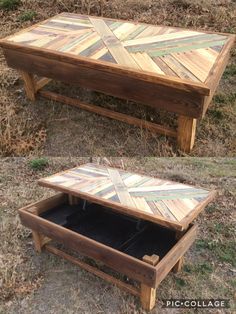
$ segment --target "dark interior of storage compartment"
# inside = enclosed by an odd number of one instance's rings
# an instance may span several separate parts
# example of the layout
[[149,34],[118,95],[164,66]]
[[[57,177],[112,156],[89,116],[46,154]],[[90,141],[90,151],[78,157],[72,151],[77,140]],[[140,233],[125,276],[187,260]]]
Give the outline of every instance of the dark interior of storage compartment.
[[161,259],[171,248],[176,243],[174,231],[167,229],[156,224],[114,212],[110,209],[96,204],[82,204],[74,205],[63,204],[53,208],[39,215],[43,218],[65,227],[78,233],[111,247],[137,258],[141,259],[145,254],[150,255],[154,254],[159,255]]

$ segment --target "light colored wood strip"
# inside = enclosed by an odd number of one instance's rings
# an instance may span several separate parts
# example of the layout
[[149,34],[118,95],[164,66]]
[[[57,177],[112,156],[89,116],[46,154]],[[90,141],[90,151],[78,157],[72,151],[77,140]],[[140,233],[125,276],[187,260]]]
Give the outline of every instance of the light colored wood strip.
[[137,28],[137,25],[136,25],[132,23],[127,22],[127,24],[125,21],[124,23],[114,30],[113,32],[116,37],[121,40],[126,37]]
[[40,78],[36,83],[35,90],[36,92],[42,88],[52,80],[53,79],[42,77],[44,78]]
[[79,44],[87,38],[92,35],[92,33],[91,31],[87,31],[84,33],[79,35],[82,35],[75,39],[74,37],[71,39],[67,37],[67,41],[63,43],[63,46],[59,48],[59,51],[66,52],[71,50],[78,46]]
[[209,70],[211,67],[211,65],[204,68],[204,70],[203,70],[195,63],[195,59],[189,60],[189,59],[185,57],[185,54],[179,53],[177,54],[172,54],[173,57],[191,72],[202,82],[204,82],[209,72]]
[[99,37],[96,33],[92,33],[91,35],[87,37],[77,46],[73,48],[68,50],[70,52],[75,54],[79,54],[80,53],[89,47],[94,44],[98,41],[100,40],[100,35]]
[[45,45],[45,48],[52,50],[59,50],[64,47],[64,45],[68,44],[69,39],[68,38],[68,37],[62,35],[61,37],[61,35],[59,36],[54,40]]
[[181,221],[185,216],[183,213],[176,209],[176,207],[172,206],[172,205],[171,201],[166,200],[162,200],[163,204],[164,203],[168,209],[172,214],[172,215],[176,217],[177,221]]
[[54,19],[50,20],[50,21],[63,24],[71,25],[75,25],[87,28],[93,28],[93,25],[79,22],[75,20],[71,21],[67,20],[69,19],[65,20],[60,18],[61,19]]
[[149,44],[152,43],[164,41],[168,40],[181,38],[185,37],[189,37],[203,34],[195,31],[182,31],[182,32],[166,34],[154,36],[152,36],[144,38],[134,39],[122,42],[124,43],[122,44],[126,47],[137,45]]
[[147,25],[141,24],[136,25],[139,26],[124,39],[129,40],[136,38],[136,36],[142,32],[142,31],[148,27]]
[[133,28],[128,31],[119,38],[121,41],[127,40],[129,37],[130,36],[140,29],[140,25],[138,24],[133,24]]
[[141,69],[123,46],[103,20],[92,18],[90,16],[90,20],[98,34],[100,35],[111,54],[118,64],[137,69]]
[[170,55],[165,55],[167,56],[161,57],[161,60],[167,64],[180,78],[189,79],[196,82],[197,82],[201,81],[191,73],[188,69],[183,66],[175,59]]
[[46,36],[42,37],[36,40],[31,43],[28,44],[36,47],[42,47],[46,44],[50,42],[51,42],[52,38],[51,36]]
[[145,199],[146,198],[140,197],[132,197],[133,200],[136,205],[136,208],[140,210],[148,213],[153,214],[153,212],[151,208],[149,206]]
[[163,217],[169,219],[173,221],[177,221],[177,217],[172,213],[162,201],[158,201],[160,202],[153,202]]
[[181,150],[185,152],[190,152],[193,147],[195,139],[196,127],[197,120],[190,117],[182,116],[180,115],[178,118],[178,135],[177,140]]
[[40,38],[41,36],[40,34],[36,34],[31,32],[26,32],[28,33],[21,33],[18,35],[13,35],[8,38],[8,41],[12,41],[18,43],[26,41],[36,40]]
[[163,27],[157,26],[149,26],[146,28],[140,33],[135,37],[136,39],[148,37],[158,35],[156,34],[160,34],[159,33],[162,28]]
[[141,68],[141,69],[145,71],[149,71],[164,75],[165,74],[158,66],[148,55],[147,53],[141,53],[137,52],[139,53],[130,53],[130,54],[136,62]]
[[190,60],[186,58],[184,54],[176,53],[178,54],[171,54],[171,56],[172,56],[186,68],[196,77],[202,82],[204,82],[209,72],[209,65],[206,69],[205,67],[205,71],[201,71],[201,70],[194,62],[194,60]]
[[184,45],[175,47],[169,47],[161,49],[158,49],[148,50],[148,54],[153,57],[158,56],[162,56],[167,55],[173,53],[181,52],[185,52],[199,49],[203,48],[207,48],[215,44],[219,44],[220,45],[224,43],[225,42],[221,40],[221,41],[214,42],[210,42],[208,41],[198,44],[195,45],[195,44]]
[[103,47],[103,48],[91,55],[90,58],[97,60],[98,59],[105,55],[108,51],[109,50],[105,47]]
[[145,192],[164,191],[169,190],[173,191],[181,189],[190,189],[191,191],[191,186],[184,185],[180,183],[172,182],[172,184],[171,185],[167,185],[165,181],[165,183],[162,182],[162,184],[158,186],[151,185],[147,186],[130,188],[129,191],[132,192]]
[[66,33],[69,33],[73,30],[69,29],[66,29],[62,27],[57,26],[47,25],[46,25],[43,24],[39,26],[42,28],[44,28],[54,30],[56,32],[58,31],[56,30],[63,31]]
[[173,71],[172,71],[170,67],[158,57],[151,58],[153,59],[153,60],[164,73],[169,76],[173,76],[178,77],[178,75]]
[[116,169],[108,168],[108,172],[110,176],[110,178],[114,185],[116,192],[121,203],[127,206],[136,207],[134,203],[132,198],[127,190],[126,186],[125,186],[123,181],[118,170]]
[[35,101],[35,92],[36,94],[34,78],[32,74],[20,70],[19,72],[24,82],[25,91],[27,96],[31,101]]

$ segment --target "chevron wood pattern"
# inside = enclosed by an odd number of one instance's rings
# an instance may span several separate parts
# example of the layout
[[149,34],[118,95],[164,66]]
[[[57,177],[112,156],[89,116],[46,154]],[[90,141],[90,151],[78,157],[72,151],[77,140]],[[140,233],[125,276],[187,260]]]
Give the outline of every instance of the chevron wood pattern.
[[101,166],[93,164],[88,164],[65,171],[40,180],[39,181],[40,185],[51,187],[56,190],[63,190],[68,193],[77,191],[79,195],[83,196],[89,195],[95,200],[102,200],[108,207],[118,203],[121,207],[128,208],[130,213],[134,215],[139,212],[150,217],[157,222],[161,220],[168,221],[170,226],[173,224],[181,225],[181,222],[188,216],[194,215],[196,210],[207,201],[211,193],[210,191],[188,185],[146,176],[124,171],[119,169]]
[[179,78],[188,80],[192,82],[205,82],[211,70],[224,46],[227,42],[228,36],[224,34],[208,33],[164,26],[156,26],[132,22],[93,17],[78,14],[62,13],[38,24],[22,32],[16,34],[7,38],[7,41],[34,47],[47,49],[62,52],[66,54],[79,56],[119,65],[127,68],[146,72],[146,71],[160,75]]

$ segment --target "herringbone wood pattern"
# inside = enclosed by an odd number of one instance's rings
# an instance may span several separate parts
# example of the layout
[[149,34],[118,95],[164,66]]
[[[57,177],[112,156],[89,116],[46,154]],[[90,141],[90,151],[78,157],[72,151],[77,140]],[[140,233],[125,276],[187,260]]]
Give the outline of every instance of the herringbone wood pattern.
[[147,71],[165,76],[176,77],[196,82],[205,82],[206,79],[218,56],[228,39],[227,35],[212,33],[207,33],[163,26],[156,26],[125,21],[106,19],[76,14],[63,13],[36,25],[28,30],[19,33],[8,38],[8,40],[16,43],[58,51],[65,53],[116,64],[129,68],[142,71]]
[[100,199],[110,202],[117,203],[129,208],[130,210],[143,212],[157,218],[160,217],[168,221],[178,223],[187,216],[195,211],[201,203],[205,201],[210,194],[207,190],[180,183],[150,177],[128,172],[119,169],[101,166],[93,164],[88,164],[65,171],[40,180],[41,184],[53,187],[55,190],[59,187],[65,188],[67,192],[76,191],[82,194],[88,194]]

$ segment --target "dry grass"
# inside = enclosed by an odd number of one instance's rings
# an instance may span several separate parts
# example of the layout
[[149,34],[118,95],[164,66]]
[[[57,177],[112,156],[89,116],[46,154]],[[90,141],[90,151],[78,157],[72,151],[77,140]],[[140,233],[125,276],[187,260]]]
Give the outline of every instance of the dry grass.
[[[69,154],[73,156],[103,155],[118,156],[177,156],[181,155],[173,140],[136,128],[62,105],[40,99],[34,105],[25,99],[21,83],[16,72],[7,68],[2,55],[1,54],[0,74],[0,85],[1,89],[0,108],[1,123],[0,134],[0,154],[5,156],[14,155],[19,156],[31,154],[44,154],[56,156]],[[130,0],[126,1],[114,0],[74,1],[70,0],[40,1],[22,1],[16,10],[9,11],[0,10],[0,25],[2,37],[62,11],[76,12],[97,15],[103,15],[107,17],[127,19],[150,23],[179,26],[235,33],[236,29],[236,23],[234,18],[236,14],[236,1],[224,0],[194,0],[162,0],[158,1],[150,0]],[[191,156],[234,156],[236,149],[235,137],[236,109],[236,96],[235,89],[236,77],[235,73],[236,61],[236,53],[234,49],[231,60],[211,107],[205,118],[198,127],[196,144]],[[74,88],[64,85],[55,84],[50,86],[51,89],[58,89],[66,94],[74,93],[84,100],[90,100],[103,106],[124,112],[128,112],[144,119],[175,125],[175,115],[171,115],[142,106],[78,88]],[[30,22],[21,17],[28,17],[30,12]]]
[[[36,254],[33,249],[33,244],[29,230],[21,226],[17,213],[18,208],[52,194],[50,190],[37,186],[36,182],[38,178],[88,161],[90,158],[49,158],[43,170],[34,170],[32,159],[18,158],[6,158],[1,160],[0,169],[0,190],[2,201],[0,209],[0,229],[1,235],[0,250],[1,254],[0,261],[0,313],[127,313],[145,313],[140,308],[138,300],[73,265],[47,253]],[[235,234],[234,230],[235,220],[234,214],[236,191],[234,183],[236,178],[236,162],[232,159],[186,158],[163,158],[159,159],[151,158],[116,158],[100,159],[94,158],[95,161],[150,175],[157,176],[219,190],[219,195],[215,202],[209,205],[197,220],[200,228],[197,241],[187,254],[183,271],[177,274],[170,273],[158,290],[159,301],[152,313],[169,313],[162,308],[161,298],[230,298],[233,305],[235,283],[233,276],[235,272]],[[227,313],[233,313],[232,307]]]

